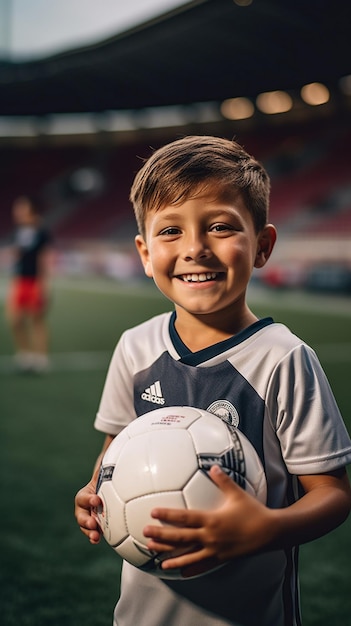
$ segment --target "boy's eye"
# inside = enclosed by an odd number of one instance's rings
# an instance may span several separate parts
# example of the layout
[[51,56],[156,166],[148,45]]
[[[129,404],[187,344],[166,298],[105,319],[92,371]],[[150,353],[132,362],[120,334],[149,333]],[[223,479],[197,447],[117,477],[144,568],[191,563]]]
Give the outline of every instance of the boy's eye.
[[175,227],[167,227],[160,232],[160,235],[164,235],[173,236],[179,234],[180,231],[179,228]]
[[218,232],[229,231],[233,230],[233,228],[231,225],[223,223],[216,223],[211,226],[210,230],[214,232]]

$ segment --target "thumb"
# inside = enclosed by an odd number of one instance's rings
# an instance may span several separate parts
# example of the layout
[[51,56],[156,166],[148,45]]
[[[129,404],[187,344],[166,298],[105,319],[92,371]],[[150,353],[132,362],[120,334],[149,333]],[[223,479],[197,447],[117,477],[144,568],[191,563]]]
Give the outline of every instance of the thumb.
[[232,492],[238,489],[242,489],[224,472],[223,472],[221,468],[217,465],[213,465],[210,469],[210,476],[214,483],[224,492]]

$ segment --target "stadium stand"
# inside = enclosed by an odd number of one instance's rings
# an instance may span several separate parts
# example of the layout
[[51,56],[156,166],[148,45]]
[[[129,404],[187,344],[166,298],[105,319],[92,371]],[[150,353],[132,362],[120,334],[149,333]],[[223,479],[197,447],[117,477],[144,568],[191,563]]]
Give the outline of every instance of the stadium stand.
[[[53,231],[57,242],[63,243],[95,239],[118,240],[135,233],[134,221],[128,197],[130,186],[135,173],[140,166],[141,160],[150,154],[150,145],[158,145],[139,142],[134,143],[85,146],[48,146],[0,148],[0,163],[4,174],[0,200],[1,206],[0,240],[6,240],[11,230],[10,206],[14,198],[21,193],[31,194],[40,192],[47,205],[46,221]],[[246,149],[258,156],[266,166],[272,178],[271,211],[270,220],[276,224],[281,233],[351,233],[351,209],[349,165],[351,161],[351,131],[343,128],[324,133],[321,124],[298,135],[292,131],[287,134],[286,129],[273,132],[265,130],[239,139]],[[158,144],[169,141],[166,135]]]

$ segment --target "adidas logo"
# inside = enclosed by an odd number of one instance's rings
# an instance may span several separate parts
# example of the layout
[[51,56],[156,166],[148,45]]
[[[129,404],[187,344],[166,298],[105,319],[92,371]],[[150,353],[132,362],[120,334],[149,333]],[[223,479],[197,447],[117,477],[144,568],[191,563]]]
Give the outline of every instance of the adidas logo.
[[157,381],[149,387],[145,389],[145,391],[141,394],[141,398],[146,401],[151,402],[155,404],[163,405],[165,404],[165,400],[163,397],[161,388],[160,381]]

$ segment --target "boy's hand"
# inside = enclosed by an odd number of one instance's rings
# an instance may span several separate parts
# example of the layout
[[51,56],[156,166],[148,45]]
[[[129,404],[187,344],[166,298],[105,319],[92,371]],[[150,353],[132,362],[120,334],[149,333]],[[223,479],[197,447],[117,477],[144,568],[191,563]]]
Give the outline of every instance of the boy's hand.
[[81,530],[89,539],[91,544],[95,544],[99,543],[101,536],[101,531],[95,515],[94,514],[94,509],[101,504],[101,499],[96,494],[94,485],[90,482],[80,490],[79,490],[75,497],[75,516],[78,524]]
[[258,551],[268,544],[270,540],[270,532],[271,510],[247,493],[215,465],[210,472],[211,478],[223,492],[225,496],[225,503],[220,507],[211,511],[196,511],[158,508],[152,511],[152,516],[168,525],[156,526],[148,525],[144,530],[144,535],[149,538],[148,548],[157,552],[166,552],[176,550],[187,550],[187,554],[167,559],[163,564],[163,569],[181,568],[184,576],[194,576],[220,565],[231,559]]

